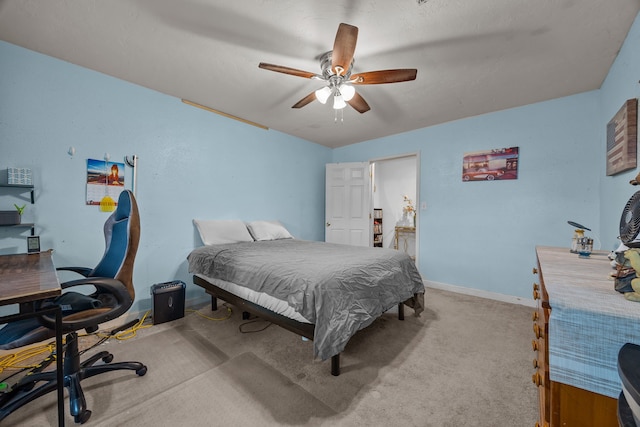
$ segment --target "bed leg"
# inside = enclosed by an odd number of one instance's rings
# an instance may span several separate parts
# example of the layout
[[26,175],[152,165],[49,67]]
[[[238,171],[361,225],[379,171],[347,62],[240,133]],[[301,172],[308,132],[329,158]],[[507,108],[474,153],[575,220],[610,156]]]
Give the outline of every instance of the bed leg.
[[398,308],[398,319],[400,320],[404,320],[404,303],[399,303]]
[[334,376],[339,376],[340,374],[340,353],[339,353],[331,357],[331,374]]
[[211,310],[213,311],[217,311],[218,307],[217,306],[217,298],[215,296],[211,296]]

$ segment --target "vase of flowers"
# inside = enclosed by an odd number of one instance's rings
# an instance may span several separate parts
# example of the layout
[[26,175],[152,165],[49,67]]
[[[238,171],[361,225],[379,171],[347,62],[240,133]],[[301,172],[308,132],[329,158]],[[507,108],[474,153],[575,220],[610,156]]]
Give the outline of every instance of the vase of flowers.
[[412,200],[406,195],[404,195],[403,198],[404,203],[403,212],[404,217],[410,219],[414,228],[416,225],[416,211]]

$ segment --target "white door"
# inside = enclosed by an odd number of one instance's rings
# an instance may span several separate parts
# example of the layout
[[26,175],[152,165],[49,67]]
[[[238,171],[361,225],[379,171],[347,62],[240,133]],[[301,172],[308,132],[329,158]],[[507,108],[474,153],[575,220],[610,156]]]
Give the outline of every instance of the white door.
[[359,162],[355,163],[335,163],[326,165],[326,221],[325,242],[346,244],[358,246],[370,246],[371,221],[369,217],[371,209],[370,200],[371,196],[370,183],[369,162]]

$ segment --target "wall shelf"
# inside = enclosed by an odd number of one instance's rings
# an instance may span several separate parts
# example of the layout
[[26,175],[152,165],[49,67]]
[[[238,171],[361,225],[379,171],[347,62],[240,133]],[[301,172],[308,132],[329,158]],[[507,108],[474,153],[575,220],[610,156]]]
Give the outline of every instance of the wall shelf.
[[[21,192],[30,191],[30,199],[32,205],[35,201],[34,194],[34,185],[10,184],[0,184],[0,188],[10,188],[18,190]],[[0,225],[0,227],[26,228],[30,228],[30,232],[31,236],[35,235],[35,223],[21,223],[19,224],[14,224]]]
[[0,184],[0,187],[8,188],[12,188],[26,190],[30,191],[30,196],[31,204],[34,204],[35,200],[34,199],[34,186],[32,185],[11,184]]
[[33,223],[20,223],[20,224],[0,225],[0,227],[5,227],[24,228],[30,228],[31,230],[31,235],[34,236],[35,234],[35,224]]

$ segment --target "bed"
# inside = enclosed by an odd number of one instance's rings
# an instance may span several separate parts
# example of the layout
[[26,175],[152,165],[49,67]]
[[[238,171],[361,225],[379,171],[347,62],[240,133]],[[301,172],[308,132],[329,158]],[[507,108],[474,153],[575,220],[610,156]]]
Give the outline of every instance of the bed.
[[212,296],[212,308],[216,310],[218,298],[314,341],[314,356],[324,360],[331,358],[331,374],[339,375],[339,356],[349,340],[357,331],[367,326],[386,311],[395,306],[399,306],[399,318],[403,318],[405,304],[413,308],[417,316],[424,308],[424,285],[413,260],[405,253],[391,249],[360,247],[294,239],[278,221],[257,221],[246,224],[240,221],[194,221],[205,245],[194,249],[188,256],[189,272],[194,274],[193,282]]

